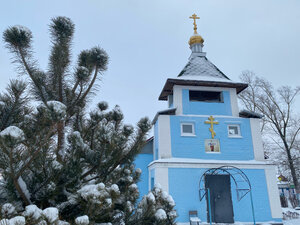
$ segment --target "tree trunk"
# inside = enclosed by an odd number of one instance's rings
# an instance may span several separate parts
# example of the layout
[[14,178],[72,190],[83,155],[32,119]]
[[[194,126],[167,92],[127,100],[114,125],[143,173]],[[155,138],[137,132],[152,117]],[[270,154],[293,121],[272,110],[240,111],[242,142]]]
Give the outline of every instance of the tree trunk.
[[293,181],[296,191],[296,193],[300,193],[300,188],[298,180],[296,175],[296,171],[295,169],[293,160],[291,154],[290,149],[286,149],[287,153],[288,160],[288,164],[290,169]]
[[26,206],[31,204],[30,199],[27,199],[27,198],[23,191],[18,182],[18,179],[14,178],[14,180],[13,178],[14,184],[18,193],[22,199]]

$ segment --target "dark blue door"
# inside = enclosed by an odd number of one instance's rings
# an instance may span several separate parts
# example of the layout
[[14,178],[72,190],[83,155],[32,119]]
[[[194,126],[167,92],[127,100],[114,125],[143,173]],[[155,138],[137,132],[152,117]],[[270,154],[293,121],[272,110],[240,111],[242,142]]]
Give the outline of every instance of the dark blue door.
[[[212,222],[219,223],[234,223],[233,212],[233,208],[231,195],[230,176],[228,175],[206,175],[205,178],[205,187],[210,189],[211,209],[212,218]],[[208,216],[208,222],[209,220],[209,214]]]

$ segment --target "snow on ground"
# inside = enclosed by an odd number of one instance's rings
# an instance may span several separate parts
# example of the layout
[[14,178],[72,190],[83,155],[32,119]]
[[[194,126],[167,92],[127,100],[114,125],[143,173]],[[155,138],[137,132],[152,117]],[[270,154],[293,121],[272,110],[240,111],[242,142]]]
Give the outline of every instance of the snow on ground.
[[300,218],[296,219],[286,220],[283,221],[284,225],[300,225]]

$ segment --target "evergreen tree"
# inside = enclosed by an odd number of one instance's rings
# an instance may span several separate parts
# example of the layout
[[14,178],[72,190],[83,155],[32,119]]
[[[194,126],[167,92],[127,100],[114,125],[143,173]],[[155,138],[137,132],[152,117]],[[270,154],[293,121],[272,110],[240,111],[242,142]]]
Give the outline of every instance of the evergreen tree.
[[[135,206],[139,195],[137,184],[141,173],[140,169],[135,169],[133,162],[145,142],[146,135],[150,128],[150,122],[146,117],[139,121],[136,128],[123,124],[123,114],[118,106],[109,111],[107,103],[101,101],[91,113],[86,113],[87,104],[96,86],[96,81],[107,68],[108,56],[104,50],[98,47],[82,51],[79,55],[74,71],[71,68],[71,49],[74,30],[74,25],[70,19],[63,17],[52,18],[50,29],[52,47],[47,71],[41,70],[33,56],[32,41],[32,33],[26,28],[18,26],[10,27],[4,32],[3,37],[7,47],[13,55],[13,60],[20,74],[27,76],[30,83],[30,88],[26,88],[27,82],[12,80],[6,92],[0,95],[0,169],[1,179],[0,186],[1,224],[41,224],[75,224],[82,225],[99,223],[126,224],[137,223],[147,210],[140,211],[141,205]],[[174,221],[174,204],[170,202],[162,204],[161,201],[156,201],[159,209],[172,212],[172,221]],[[156,221],[163,221],[158,216]]]

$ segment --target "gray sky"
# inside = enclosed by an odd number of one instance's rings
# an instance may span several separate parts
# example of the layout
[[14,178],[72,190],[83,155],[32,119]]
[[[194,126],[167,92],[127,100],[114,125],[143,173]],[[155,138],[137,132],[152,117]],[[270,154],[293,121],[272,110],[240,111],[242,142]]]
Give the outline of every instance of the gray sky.
[[[284,85],[299,86],[300,76],[300,0],[248,0],[184,0],[96,0],[53,0],[49,1],[31,0],[14,0],[6,1],[2,0],[0,11],[0,36],[8,26],[17,25],[23,25],[27,27],[33,32],[35,55],[39,61],[42,68],[46,68],[50,48],[48,26],[52,17],[59,16],[66,16],[71,18],[76,26],[73,51],[74,60],[80,51],[98,45],[105,49],[110,57],[109,70],[105,73],[100,89],[94,99],[93,103],[105,100],[112,106],[116,104],[120,105],[127,123],[135,124],[141,117],[148,116],[151,120],[156,112],[167,107],[166,102],[159,102],[158,97],[167,78],[176,77],[187,62],[190,52],[187,42],[193,33],[193,21],[188,18],[194,13],[200,16],[198,23],[198,31],[204,39],[204,50],[210,60],[230,78],[237,81],[239,76],[243,70],[252,70],[272,82],[275,86]],[[1,41],[0,48],[0,91],[4,90],[9,80],[16,77],[15,67],[10,62],[10,55]]]

